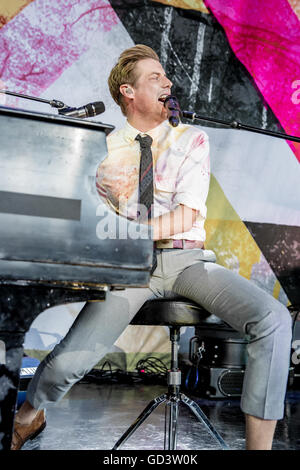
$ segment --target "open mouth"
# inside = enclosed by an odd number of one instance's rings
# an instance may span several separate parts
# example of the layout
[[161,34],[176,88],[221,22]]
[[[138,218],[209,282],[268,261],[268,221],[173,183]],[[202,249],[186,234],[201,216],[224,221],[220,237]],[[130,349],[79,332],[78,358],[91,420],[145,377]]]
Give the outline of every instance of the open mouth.
[[165,94],[161,95],[158,99],[158,101],[162,102],[163,103],[164,103],[167,97],[171,95],[168,94]]

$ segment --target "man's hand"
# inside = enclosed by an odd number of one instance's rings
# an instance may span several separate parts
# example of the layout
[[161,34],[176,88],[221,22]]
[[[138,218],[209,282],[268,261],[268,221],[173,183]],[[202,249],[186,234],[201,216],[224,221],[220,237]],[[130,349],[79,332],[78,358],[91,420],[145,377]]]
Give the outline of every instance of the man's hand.
[[188,207],[184,205],[179,205],[175,210],[155,218],[148,223],[151,224],[153,228],[153,240],[157,240],[166,239],[175,234],[180,233],[186,232],[190,230],[198,215],[199,211]]

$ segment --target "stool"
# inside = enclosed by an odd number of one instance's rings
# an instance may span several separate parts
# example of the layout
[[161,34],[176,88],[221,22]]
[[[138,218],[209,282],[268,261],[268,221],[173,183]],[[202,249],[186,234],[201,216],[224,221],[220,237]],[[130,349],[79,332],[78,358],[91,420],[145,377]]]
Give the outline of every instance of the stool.
[[160,298],[146,301],[135,316],[131,322],[132,325],[155,325],[168,326],[170,330],[171,352],[171,368],[168,372],[168,391],[152,400],[129,428],[125,432],[112,449],[116,451],[138,428],[146,419],[161,403],[165,403],[169,410],[169,417],[165,416],[165,432],[164,449],[172,450],[176,450],[177,440],[177,427],[179,403],[186,405],[189,409],[196,416],[197,420],[204,424],[206,429],[211,435],[220,445],[223,450],[229,448],[210,422],[197,403],[186,396],[180,391],[181,379],[181,373],[178,367],[178,351],[180,336],[180,328],[183,326],[198,326],[209,323],[220,321],[199,305],[186,299],[170,299]]

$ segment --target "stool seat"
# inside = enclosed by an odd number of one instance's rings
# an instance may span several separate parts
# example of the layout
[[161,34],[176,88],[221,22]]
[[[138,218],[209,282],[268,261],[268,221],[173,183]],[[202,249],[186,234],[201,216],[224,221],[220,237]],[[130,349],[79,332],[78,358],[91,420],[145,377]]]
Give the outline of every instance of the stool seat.
[[225,328],[229,326],[213,314],[211,314],[198,304],[185,298],[167,299],[169,298],[158,298],[148,300],[144,303],[132,320],[130,325],[142,325],[179,326],[209,326],[210,325],[215,328],[216,326]]

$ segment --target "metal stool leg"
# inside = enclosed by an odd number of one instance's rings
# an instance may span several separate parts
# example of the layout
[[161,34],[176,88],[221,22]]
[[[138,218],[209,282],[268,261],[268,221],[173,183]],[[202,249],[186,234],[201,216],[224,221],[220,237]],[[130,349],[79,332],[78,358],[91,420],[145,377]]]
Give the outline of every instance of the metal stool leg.
[[[114,451],[119,448],[138,428],[145,420],[161,403],[166,402],[165,427],[165,432],[164,449],[168,443],[168,450],[176,450],[177,442],[177,428],[179,404],[182,402],[192,411],[200,422],[204,424],[209,433],[219,442],[223,449],[228,449],[228,447],[222,438],[209,421],[198,405],[193,401],[180,392],[181,378],[181,373],[178,367],[178,350],[180,334],[180,328],[171,326],[170,329],[170,337],[172,345],[171,360],[171,369],[168,373],[168,393],[160,396],[151,401],[137,419],[120,438],[113,448]],[[169,407],[168,430],[168,437],[166,440],[167,426],[167,411]]]
[[216,430],[210,422],[199,406],[195,401],[190,399],[183,394],[180,394],[180,401],[183,403],[194,413],[198,420],[204,424],[207,430],[211,435],[213,437],[219,442],[222,448],[228,450],[229,448],[218,432]]
[[168,443],[167,450],[176,450],[177,442],[177,434],[178,412],[178,407],[179,403],[178,400],[174,401],[175,400],[169,400],[169,406],[170,408],[168,432]]
[[147,418],[159,405],[167,400],[167,395],[165,394],[158,397],[151,401],[130,427],[129,427],[117,442],[113,448],[113,451],[117,449],[129,439],[129,438]]

